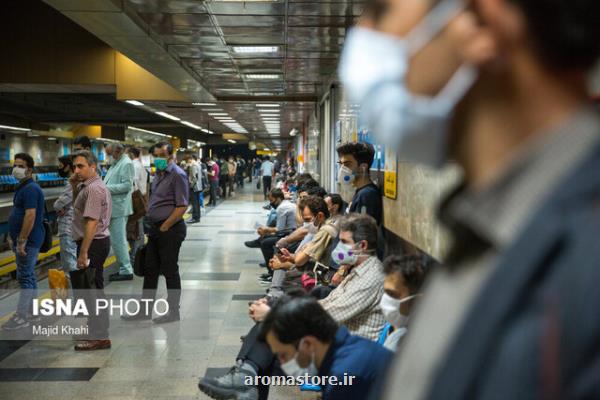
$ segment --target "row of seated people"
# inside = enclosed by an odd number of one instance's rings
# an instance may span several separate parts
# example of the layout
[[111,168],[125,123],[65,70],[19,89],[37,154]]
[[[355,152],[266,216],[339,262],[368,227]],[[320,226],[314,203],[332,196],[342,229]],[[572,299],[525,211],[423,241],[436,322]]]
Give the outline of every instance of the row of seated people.
[[[262,228],[256,241],[247,243],[251,248],[260,246],[267,263],[268,272],[262,281],[269,285],[265,297],[249,304],[249,317],[256,323],[245,336],[234,366],[223,376],[201,378],[198,388],[213,398],[267,399],[269,386],[254,378],[266,376],[335,376],[341,380],[345,375],[355,377],[352,385],[321,384],[323,399],[341,398],[365,399],[385,373],[392,355],[406,330],[407,321],[426,275],[435,263],[431,258],[416,255],[390,256],[382,263],[378,257],[378,225],[374,218],[366,214],[350,213],[344,215],[345,207],[339,195],[325,193],[324,189],[317,187],[308,188],[301,183],[297,191],[298,196],[295,204],[279,189],[272,190],[268,196],[275,214],[275,226]],[[375,342],[391,324],[392,329],[383,346]],[[301,218],[295,229],[284,229],[297,214]]]

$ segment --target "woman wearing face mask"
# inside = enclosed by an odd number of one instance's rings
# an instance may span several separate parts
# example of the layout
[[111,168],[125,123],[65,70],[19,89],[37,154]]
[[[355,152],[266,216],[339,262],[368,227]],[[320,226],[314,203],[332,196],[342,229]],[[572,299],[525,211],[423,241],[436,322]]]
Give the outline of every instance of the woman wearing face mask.
[[434,260],[428,257],[411,255],[405,256],[398,256],[394,255],[386,258],[383,264],[384,272],[386,276],[384,283],[384,293],[381,300],[380,306],[386,319],[393,327],[393,332],[389,335],[384,344],[385,347],[392,351],[396,351],[401,340],[407,331],[410,315],[415,305],[422,287],[427,275],[435,264]]

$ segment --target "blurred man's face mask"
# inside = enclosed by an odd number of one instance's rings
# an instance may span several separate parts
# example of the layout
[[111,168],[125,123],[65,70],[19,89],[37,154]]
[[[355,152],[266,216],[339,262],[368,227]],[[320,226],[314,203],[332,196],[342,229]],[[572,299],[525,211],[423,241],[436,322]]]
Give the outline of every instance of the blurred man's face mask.
[[457,16],[465,7],[463,0],[441,0],[407,36],[401,38],[361,27],[354,27],[347,35],[339,69],[339,74],[348,95],[348,101],[361,103],[361,114],[368,128],[373,131],[379,142],[395,149],[400,158],[438,168],[443,166],[447,158],[448,131],[454,108],[470,89],[477,78],[477,71],[472,67],[464,65],[457,70],[442,90],[434,97],[412,94],[406,86],[406,77],[410,59],[417,52],[423,48]]

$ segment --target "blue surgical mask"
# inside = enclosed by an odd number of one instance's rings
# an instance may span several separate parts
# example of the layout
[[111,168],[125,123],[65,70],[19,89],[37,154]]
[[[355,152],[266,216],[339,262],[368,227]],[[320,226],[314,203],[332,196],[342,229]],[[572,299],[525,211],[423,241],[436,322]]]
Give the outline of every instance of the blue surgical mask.
[[444,88],[434,97],[421,96],[411,93],[406,86],[406,76],[410,59],[417,51],[421,49],[463,9],[462,1],[454,0],[444,0],[427,15],[424,21],[404,39],[361,27],[353,28],[347,35],[340,63],[339,74],[351,102],[361,103],[361,117],[380,143],[395,149],[400,159],[420,163],[436,168],[442,167],[447,159],[447,136],[454,108],[472,86],[477,76],[476,70],[469,66],[462,66],[453,76]]

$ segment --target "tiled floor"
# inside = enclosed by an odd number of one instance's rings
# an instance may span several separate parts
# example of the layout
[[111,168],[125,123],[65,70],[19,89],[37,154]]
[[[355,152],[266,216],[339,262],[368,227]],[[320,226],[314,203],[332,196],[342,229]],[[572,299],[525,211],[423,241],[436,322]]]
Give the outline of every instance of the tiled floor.
[[[267,212],[262,209],[262,194],[246,184],[246,191],[238,191],[236,197],[223,202],[203,217],[200,224],[189,226],[180,257],[180,271],[182,278],[182,308],[183,320],[164,329],[148,322],[134,327],[115,318],[111,319],[112,349],[86,353],[75,353],[71,341],[30,341],[19,347],[22,343],[4,343],[0,348],[0,399],[103,399],[207,399],[197,388],[197,381],[210,368],[209,373],[220,372],[232,365],[240,346],[240,336],[245,334],[253,323],[247,316],[247,302],[265,291],[256,278],[263,272],[258,266],[261,256],[259,249],[247,249],[242,242],[254,238],[253,229],[256,222],[265,222]],[[141,292],[142,278],[135,278],[134,282],[114,282],[106,289],[109,294],[120,295]],[[273,388],[269,399],[287,399],[300,398],[299,390],[290,388]],[[164,287],[162,277],[159,286]]]

